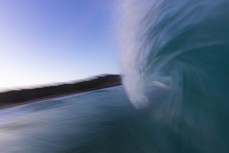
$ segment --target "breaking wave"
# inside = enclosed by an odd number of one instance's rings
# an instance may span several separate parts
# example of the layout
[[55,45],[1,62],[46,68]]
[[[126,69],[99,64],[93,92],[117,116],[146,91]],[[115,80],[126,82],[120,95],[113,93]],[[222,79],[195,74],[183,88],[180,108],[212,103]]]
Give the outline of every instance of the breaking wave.
[[120,24],[120,41],[123,77],[123,82],[129,97],[134,106],[139,109],[143,108],[148,110],[152,119],[157,122],[152,130],[158,128],[160,140],[156,146],[160,148],[160,152],[205,152],[209,153],[216,152],[229,152],[229,124],[228,120],[229,112],[229,20],[228,16],[229,12],[229,2],[225,0],[153,0],[125,0],[120,7],[119,12],[121,17]]

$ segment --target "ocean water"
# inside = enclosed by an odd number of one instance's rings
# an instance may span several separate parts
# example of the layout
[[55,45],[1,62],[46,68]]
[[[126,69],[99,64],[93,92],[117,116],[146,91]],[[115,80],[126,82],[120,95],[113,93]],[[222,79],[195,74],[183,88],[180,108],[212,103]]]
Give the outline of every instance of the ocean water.
[[229,124],[228,120],[229,114],[229,20],[228,16],[229,12],[229,1],[225,0],[138,0],[123,0],[118,10],[119,18],[119,35],[122,73],[124,86],[131,101],[137,110],[149,110],[148,117],[152,119],[149,125],[154,134],[151,142],[153,150],[150,152],[169,153],[208,153],[229,152]]
[[64,97],[57,98],[18,106],[0,110],[0,153],[83,153],[122,152],[128,150],[139,150],[137,146],[129,147],[127,146],[132,146],[131,142],[140,140],[134,140],[128,141],[124,139],[129,139],[129,135],[135,135],[135,128],[130,128],[135,126],[135,121],[138,117],[136,111],[129,101],[122,86],[98,90],[91,92]]
[[119,2],[117,12],[117,21],[119,33],[118,38],[120,46],[121,63],[123,80],[123,86],[99,90],[82,94],[59,98],[0,110],[0,153],[229,153],[229,30],[229,1],[222,0],[125,0]]

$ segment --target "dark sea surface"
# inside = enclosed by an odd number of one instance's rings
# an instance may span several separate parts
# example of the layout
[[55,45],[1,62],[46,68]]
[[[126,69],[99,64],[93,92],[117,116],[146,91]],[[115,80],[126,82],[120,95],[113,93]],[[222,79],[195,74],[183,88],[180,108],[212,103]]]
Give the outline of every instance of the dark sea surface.
[[[68,152],[106,152],[110,150],[118,151],[121,150],[124,145],[130,145],[130,142],[126,141],[123,145],[119,139],[125,137],[129,134],[125,132],[132,122],[135,111],[128,99],[122,86],[109,88],[90,92],[52,99],[8,108],[0,110],[0,153],[48,153],[53,152],[57,153]],[[134,135],[135,133],[129,132]]]
[[[174,153],[182,153],[184,152],[197,153],[200,146],[203,153],[215,153],[219,150],[226,153],[227,151],[227,145],[221,140],[226,140],[227,136],[227,129],[221,132],[222,127],[212,126],[204,126],[216,123],[210,121],[210,117],[198,116],[196,120],[195,119],[189,120],[194,115],[184,116],[180,116],[178,120],[171,120],[171,116],[168,116],[166,107],[159,111],[151,108],[136,109],[128,99],[123,86],[119,86],[110,88],[79,94],[42,101],[38,101],[34,103],[17,106],[0,110],[0,152],[3,153],[91,153]],[[203,124],[195,124],[198,117],[202,120]],[[189,124],[182,124],[184,118],[188,118],[184,122]],[[173,106],[170,111],[177,110]],[[219,122],[223,121],[228,122],[223,118]],[[168,118],[163,118],[165,114]],[[208,150],[213,148],[217,150]]]

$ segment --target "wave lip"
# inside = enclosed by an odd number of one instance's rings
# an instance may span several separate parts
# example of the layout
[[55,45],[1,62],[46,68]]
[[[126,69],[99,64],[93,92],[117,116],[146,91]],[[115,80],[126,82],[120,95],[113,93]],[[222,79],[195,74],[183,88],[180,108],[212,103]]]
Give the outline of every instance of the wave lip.
[[173,0],[144,0],[140,1],[136,0],[126,0],[123,7],[121,22],[120,41],[121,59],[124,85],[130,100],[136,108],[148,108],[149,116],[154,124],[153,129],[161,134],[155,134],[153,130],[151,131],[155,137],[164,139],[159,142],[153,141],[159,152],[189,152],[208,153],[229,152],[229,126],[228,122],[229,110],[229,31],[229,1],[225,0]]

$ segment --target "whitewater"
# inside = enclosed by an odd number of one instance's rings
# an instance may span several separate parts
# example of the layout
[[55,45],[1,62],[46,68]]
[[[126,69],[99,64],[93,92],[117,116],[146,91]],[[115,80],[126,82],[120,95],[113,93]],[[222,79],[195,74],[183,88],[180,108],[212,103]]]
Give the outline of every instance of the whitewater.
[[120,50],[120,62],[122,74],[123,86],[98,90],[79,95],[47,100],[0,110],[0,153],[131,153],[229,153],[229,147],[229,34],[229,2],[224,0],[124,0],[119,2],[116,14],[117,20],[118,38]]

